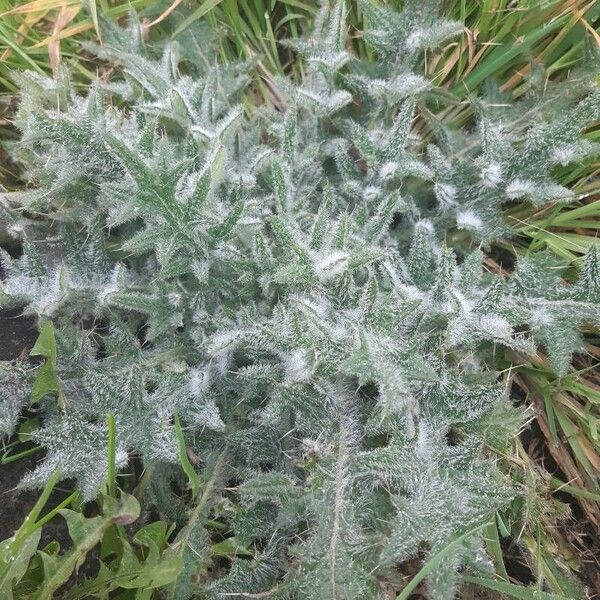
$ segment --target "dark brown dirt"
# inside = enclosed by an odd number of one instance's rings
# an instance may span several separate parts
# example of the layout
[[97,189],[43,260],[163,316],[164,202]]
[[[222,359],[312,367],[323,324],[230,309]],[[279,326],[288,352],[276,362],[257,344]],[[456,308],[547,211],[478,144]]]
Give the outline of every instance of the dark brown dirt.
[[28,492],[19,494],[15,492],[15,488],[26,471],[25,461],[16,461],[7,465],[0,465],[0,502],[2,506],[2,510],[0,513],[0,539],[3,540],[11,536],[21,523],[35,502],[35,493]]
[[35,322],[33,318],[20,316],[21,310],[11,310],[9,311],[0,311],[0,360],[5,361],[12,360],[20,356],[27,354],[34,344],[37,337],[37,331],[35,328]]
[[[0,504],[2,508],[0,512],[0,541],[12,536],[19,527],[39,497],[39,490],[16,491],[16,487],[25,473],[34,468],[38,458],[31,457],[27,459],[22,459],[6,465],[0,465]],[[69,546],[69,538],[64,519],[60,517],[50,520],[43,528],[39,547],[42,548],[51,541],[57,540],[63,549]],[[67,497],[69,492],[61,489],[55,489],[48,501],[46,508],[42,510],[42,515]]]
[[[34,467],[38,458],[33,456],[28,459],[18,460],[11,463],[0,465],[0,519],[0,540],[10,537],[19,526],[34,504],[39,494],[35,491],[17,492],[16,487],[25,473]],[[9,311],[0,311],[0,360],[5,361],[12,360],[20,356],[25,356],[34,345],[37,334],[32,319],[21,317],[19,309]],[[43,535],[48,541],[54,537],[52,530],[54,526],[52,522],[44,528]]]

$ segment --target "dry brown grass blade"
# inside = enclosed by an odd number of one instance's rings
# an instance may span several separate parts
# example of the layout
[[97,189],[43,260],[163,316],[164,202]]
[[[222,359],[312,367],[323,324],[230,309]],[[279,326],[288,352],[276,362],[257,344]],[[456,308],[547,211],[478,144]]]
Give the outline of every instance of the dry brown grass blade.
[[487,46],[490,44],[483,45],[482,43],[482,47],[475,53],[469,55],[469,60],[466,67],[464,71],[460,76],[464,78],[474,70],[477,64],[487,50]]
[[[47,15],[47,11],[36,14],[28,14],[17,30],[17,34],[14,39],[15,44],[21,44],[28,32],[33,27]],[[11,55],[13,51],[9,46],[0,55],[0,62],[7,60]]]
[[181,4],[182,0],[174,0],[170,6],[154,20],[150,22],[144,21],[143,26],[145,32],[153,26],[158,24],[166,18]]
[[[547,449],[554,460],[564,474],[568,481],[574,483],[583,489],[588,489],[586,483],[566,446],[560,439],[555,442],[550,429],[546,415],[543,399],[533,392],[524,378],[519,375],[515,375],[515,381],[533,400],[536,412],[537,421],[546,441]],[[600,511],[597,504],[581,497],[578,500],[583,512],[588,520],[600,535]]]
[[89,22],[84,22],[73,26],[64,28],[55,35],[46,37],[39,42],[30,47],[33,49],[45,46],[55,40],[59,41],[66,38],[70,38],[83,32],[93,29],[94,27],[93,23]]
[[[454,43],[448,45],[443,51],[431,58],[428,64],[428,75],[435,75],[439,80],[440,82],[444,82],[460,58],[460,49],[458,43]],[[444,67],[436,75],[435,71],[438,65],[443,60]],[[452,51],[447,57],[446,54],[453,47]]]
[[277,87],[273,78],[261,61],[258,61],[258,70],[262,80],[267,88],[270,100],[275,108],[281,112],[285,112],[287,104],[285,98]]
[[581,18],[581,22],[587,30],[591,33],[595,40],[597,45],[600,47],[600,36],[597,31],[593,28],[585,18]]
[[513,89],[520,83],[530,74],[531,70],[531,64],[528,64],[518,71],[505,82],[501,87],[501,91],[509,91]]
[[66,27],[81,10],[81,6],[63,6],[60,10],[53,27],[52,37],[48,45],[48,50],[49,60],[53,74],[56,74],[60,61],[60,40],[56,37],[58,33]]
[[23,4],[1,14],[0,16],[20,14],[28,14],[49,11],[55,9],[61,9],[68,6],[76,6],[80,5],[80,0],[34,0],[34,1]]
[[[547,54],[553,50],[556,46],[571,30],[580,21],[585,27],[585,23],[584,15],[596,4],[596,0],[591,0],[588,4],[580,8],[578,6],[581,2],[574,1],[572,7],[567,11],[563,11],[562,15],[566,12],[574,14],[570,22],[565,27],[561,28],[558,34],[556,34],[552,40],[544,50],[539,55],[542,60]],[[598,34],[592,29],[590,30],[594,33],[594,37],[598,40]]]

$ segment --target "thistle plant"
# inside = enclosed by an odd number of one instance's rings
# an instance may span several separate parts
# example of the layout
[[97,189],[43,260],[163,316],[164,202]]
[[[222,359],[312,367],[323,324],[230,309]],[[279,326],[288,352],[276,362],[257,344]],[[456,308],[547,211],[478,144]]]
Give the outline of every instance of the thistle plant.
[[[43,326],[52,321],[57,341],[52,368],[5,365],[0,421],[4,433],[11,433],[30,397],[30,382],[45,368],[52,382],[48,393],[34,398],[43,420],[35,436],[47,455],[22,485],[41,486],[56,468],[76,481],[88,501],[100,491],[108,475],[106,417],[114,416],[117,434],[116,465],[122,469],[135,454],[152,473],[148,500],[168,507],[169,481],[177,471],[179,422],[202,473],[191,480],[195,496],[190,518],[173,543],[185,562],[172,596],[210,598],[264,593],[274,598],[335,600],[384,597],[384,582],[400,582],[398,569],[411,557],[426,561],[454,543],[429,572],[426,589],[433,600],[453,599],[463,573],[494,575],[481,529],[517,494],[495,463],[522,423],[522,410],[514,407],[500,370],[543,347],[559,375],[568,372],[572,354],[583,349],[582,326],[600,324],[600,256],[595,250],[583,258],[577,280],[553,257],[522,257],[510,275],[488,272],[483,261],[494,240],[513,234],[501,210],[515,199],[536,205],[572,199],[571,191],[553,182],[553,167],[597,153],[599,149],[579,136],[600,114],[600,93],[591,74],[576,72],[566,86],[546,89],[532,81],[530,93],[515,105],[490,83],[484,96],[471,99],[476,121],[462,130],[447,129],[435,113],[456,100],[416,72],[423,53],[459,33],[461,25],[438,17],[436,2],[407,2],[402,13],[363,0],[359,3],[369,25],[363,36],[379,59],[365,64],[346,51],[345,3],[322,7],[312,36],[290,44],[306,61],[303,81],[277,80],[286,111],[263,107],[248,115],[241,106],[249,64],[219,65],[204,29],[190,30],[186,43],[158,48],[144,44],[135,15],[126,31],[106,24],[98,57],[119,63],[122,76],[93,84],[85,96],[75,93],[64,70],[53,80],[23,74],[15,156],[27,166],[32,186],[27,191],[4,195],[1,217],[9,232],[23,243],[22,257],[3,256],[2,304],[20,306]],[[211,568],[210,543],[217,518],[240,549],[227,567]]]

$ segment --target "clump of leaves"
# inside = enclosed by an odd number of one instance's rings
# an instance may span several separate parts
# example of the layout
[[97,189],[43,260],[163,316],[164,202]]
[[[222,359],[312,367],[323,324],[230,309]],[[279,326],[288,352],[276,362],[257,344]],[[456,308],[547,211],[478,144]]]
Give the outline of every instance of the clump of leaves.
[[[23,482],[39,486],[59,464],[65,477],[76,477],[86,499],[93,499],[107,477],[109,455],[122,468],[134,452],[154,474],[146,492],[158,506],[173,510],[169,464],[182,463],[194,495],[191,512],[172,545],[184,563],[170,594],[179,598],[263,593],[275,598],[376,598],[389,583],[406,584],[397,571],[411,557],[427,561],[422,573],[431,599],[453,599],[463,571],[473,581],[489,581],[496,567],[486,552],[483,529],[517,492],[501,474],[488,447],[505,447],[521,421],[499,379],[497,349],[506,346],[518,357],[545,347],[558,374],[567,373],[572,353],[582,349],[581,324],[599,322],[600,259],[596,251],[586,257],[576,284],[561,279],[561,264],[542,256],[521,259],[510,278],[485,272],[482,249],[512,232],[502,217],[502,206],[517,199],[536,205],[572,199],[571,191],[553,182],[553,167],[597,152],[597,146],[578,136],[600,113],[600,95],[593,77],[580,72],[564,88],[536,88],[514,105],[492,85],[476,100],[477,126],[449,131],[434,116],[437,109],[455,101],[414,70],[424,52],[459,32],[461,25],[438,18],[435,2],[408,2],[401,14],[363,0],[360,5],[370,24],[364,36],[380,59],[364,65],[345,49],[344,2],[322,9],[312,37],[292,44],[308,65],[303,82],[278,81],[286,112],[265,108],[249,118],[237,103],[247,83],[246,65],[222,66],[213,60],[202,30],[190,33],[189,43],[157,49],[144,44],[135,19],[127,31],[108,29],[99,56],[122,64],[123,80],[94,84],[85,97],[74,93],[64,70],[54,81],[27,75],[17,123],[24,135],[14,151],[31,171],[32,189],[4,197],[2,218],[24,244],[21,258],[4,257],[3,303],[19,305],[56,329],[56,349],[41,367],[53,385],[37,402],[44,422],[34,436],[47,450],[46,459]],[[18,399],[8,394],[0,422],[9,433],[30,398],[22,388]],[[224,529],[229,564],[214,564],[214,529]],[[426,145],[411,127],[417,115],[435,135]],[[107,453],[106,415],[114,415],[116,439]]]

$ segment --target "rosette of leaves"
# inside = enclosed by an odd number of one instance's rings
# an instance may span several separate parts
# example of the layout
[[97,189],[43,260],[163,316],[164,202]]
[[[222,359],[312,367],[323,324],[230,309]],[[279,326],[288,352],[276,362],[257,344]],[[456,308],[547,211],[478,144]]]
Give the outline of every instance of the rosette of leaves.
[[[106,475],[106,438],[101,430],[108,414],[116,417],[118,466],[135,451],[147,466],[178,462],[177,418],[184,422],[188,445],[210,470],[195,483],[194,519],[176,542],[187,564],[173,594],[178,597],[256,593],[276,598],[378,598],[384,581],[398,581],[397,567],[409,559],[434,557],[451,543],[456,546],[428,572],[427,587],[430,598],[452,599],[462,571],[492,574],[494,570],[481,530],[515,493],[496,466],[490,445],[507,444],[520,421],[500,377],[499,347],[519,357],[545,347],[558,373],[567,372],[572,353],[582,349],[581,325],[600,322],[598,251],[587,254],[577,283],[568,283],[549,259],[522,259],[510,278],[485,271],[482,249],[512,231],[502,217],[502,207],[516,198],[536,204],[571,199],[570,191],[552,182],[553,167],[598,151],[578,135],[600,115],[600,96],[593,78],[580,72],[565,89],[531,94],[515,105],[494,89],[473,102],[478,122],[463,130],[447,130],[434,114],[455,99],[415,72],[421,53],[458,32],[461,26],[438,17],[435,3],[408,2],[402,12],[360,1],[369,23],[365,38],[379,57],[375,64],[362,64],[347,51],[344,2],[322,9],[312,36],[293,45],[308,65],[303,82],[279,81],[287,105],[284,113],[264,107],[250,115],[242,108],[246,65],[221,66],[198,31],[184,47],[174,44],[159,49],[144,43],[135,17],[126,32],[108,27],[99,56],[118,62],[122,78],[93,84],[84,96],[74,92],[65,70],[54,80],[22,75],[23,94],[17,123],[23,134],[13,153],[30,169],[31,189],[3,197],[2,220],[24,246],[21,258],[4,257],[3,305],[17,305],[56,328],[56,389],[38,401],[44,424],[34,436],[47,447],[47,457],[26,480],[39,485],[59,463],[64,476],[77,478],[88,500],[94,497]],[[226,568],[210,569],[207,521],[216,512],[245,551]],[[29,398],[23,393],[3,399],[1,421],[9,432]],[[499,434],[490,423],[513,423]]]

